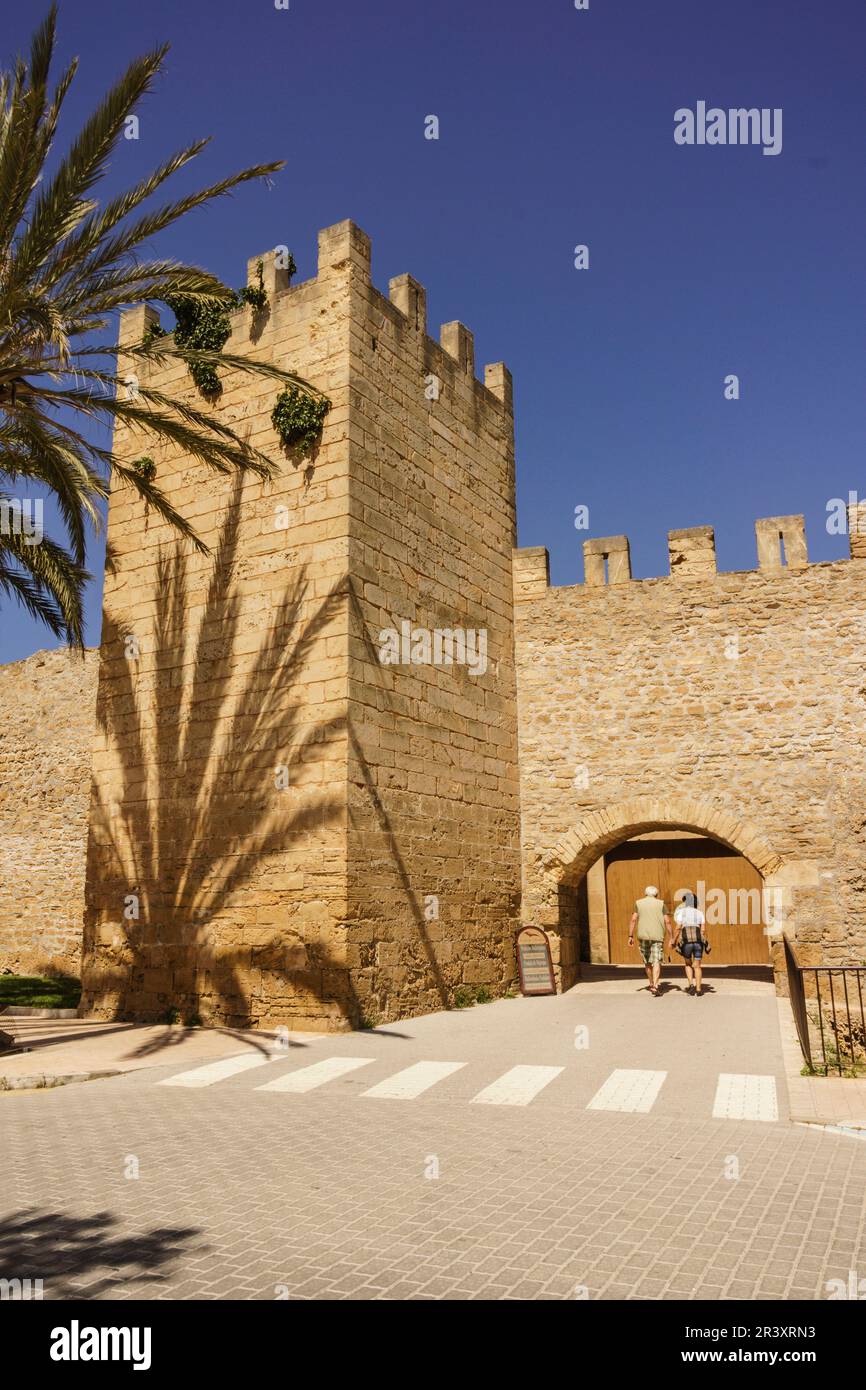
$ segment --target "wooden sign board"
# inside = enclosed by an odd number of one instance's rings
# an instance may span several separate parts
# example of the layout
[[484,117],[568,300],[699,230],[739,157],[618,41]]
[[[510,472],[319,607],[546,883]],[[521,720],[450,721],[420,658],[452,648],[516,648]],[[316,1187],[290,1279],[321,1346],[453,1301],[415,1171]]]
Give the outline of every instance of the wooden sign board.
[[516,933],[516,952],[521,992],[525,996],[556,994],[556,984],[548,938],[545,932],[538,927],[527,926]]

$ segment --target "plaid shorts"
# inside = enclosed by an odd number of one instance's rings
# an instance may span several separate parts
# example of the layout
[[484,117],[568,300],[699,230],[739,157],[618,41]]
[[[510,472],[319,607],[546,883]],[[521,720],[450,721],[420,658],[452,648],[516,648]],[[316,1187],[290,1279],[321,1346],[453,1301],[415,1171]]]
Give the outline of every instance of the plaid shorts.
[[639,937],[638,942],[641,955],[645,964],[648,965],[661,964],[663,960],[663,941],[657,941],[641,939]]

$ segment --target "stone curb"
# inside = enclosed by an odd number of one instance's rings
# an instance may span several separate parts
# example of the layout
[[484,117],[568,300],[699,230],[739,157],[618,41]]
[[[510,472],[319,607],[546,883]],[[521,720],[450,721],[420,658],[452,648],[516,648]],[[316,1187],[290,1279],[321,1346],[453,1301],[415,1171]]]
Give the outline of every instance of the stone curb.
[[42,1008],[26,1006],[9,1006],[0,1009],[0,1017],[28,1017],[48,1019],[75,1019],[79,1017],[77,1008]]
[[105,1078],[125,1074],[117,1069],[110,1069],[68,1074],[48,1074],[42,1073],[18,1076],[0,1075],[0,1093],[9,1091],[53,1088],[73,1083]]
[[848,1133],[858,1137],[866,1139],[866,1118],[862,1119],[839,1118],[830,1114],[822,1116],[811,1113],[799,1112],[792,1109],[790,1119],[793,1124],[837,1132]]

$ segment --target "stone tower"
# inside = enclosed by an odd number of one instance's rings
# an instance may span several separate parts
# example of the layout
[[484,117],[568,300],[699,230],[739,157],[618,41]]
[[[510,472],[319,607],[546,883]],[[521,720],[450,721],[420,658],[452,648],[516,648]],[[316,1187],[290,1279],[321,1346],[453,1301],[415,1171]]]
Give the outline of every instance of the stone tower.
[[[317,278],[290,287],[273,254],[263,257],[268,303],[263,315],[239,308],[227,349],[272,360],[305,378],[332,400],[319,448],[310,459],[285,458],[269,418],[280,384],[226,369],[216,412],[282,465],[273,480],[219,475],[174,449],[119,428],[114,447],[125,461],[152,456],[160,486],[210,548],[201,556],[126,489],[112,497],[86,878],[83,1006],[94,1015],[157,1019],[169,1014],[215,1022],[337,1028],[440,1008],[460,985],[485,986],[495,995],[513,978],[512,932],[517,925],[520,870],[511,554],[515,538],[513,423],[509,372],[497,363],[475,378],[472,334],[459,322],[443,326],[438,344],[426,335],[424,289],[408,274],[392,280],[387,299],[371,283],[369,239],[346,221],[320,233]],[[140,383],[206,409],[180,362],[156,368]],[[141,307],[121,317],[120,346],[139,341],[152,311]]]

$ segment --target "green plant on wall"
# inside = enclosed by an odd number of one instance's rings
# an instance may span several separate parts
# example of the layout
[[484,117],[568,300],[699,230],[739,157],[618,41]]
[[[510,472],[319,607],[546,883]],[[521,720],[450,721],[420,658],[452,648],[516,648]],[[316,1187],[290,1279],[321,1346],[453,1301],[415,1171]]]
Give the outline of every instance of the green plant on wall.
[[147,481],[151,481],[156,476],[156,465],[153,459],[148,456],[142,456],[132,462],[131,466],[136,473]]
[[238,304],[246,303],[251,306],[256,313],[261,312],[267,303],[267,293],[264,287],[263,270],[263,262],[260,258],[256,266],[258,285],[247,285],[238,290]]
[[[181,354],[188,348],[198,351],[220,352],[231,334],[230,310],[236,305],[231,301],[207,301],[178,296],[166,298],[165,302],[175,315],[174,341]],[[222,388],[215,368],[210,363],[188,362],[188,370],[198,388],[206,395],[217,395]]]
[[319,440],[326,415],[332,406],[330,400],[323,396],[313,396],[293,387],[284,390],[277,398],[271,417],[273,425],[283,444],[288,448],[295,449],[302,457],[308,455]]
[[[209,302],[182,296],[166,297],[165,303],[175,316],[174,342],[182,355],[187,350],[220,353],[231,333],[230,312],[244,304],[248,305],[258,314],[266,307],[268,296],[264,285],[263,262],[260,258],[256,266],[257,283],[243,287],[225,300]],[[215,396],[222,390],[216,368],[212,364],[187,361],[187,366],[196,385],[206,395]],[[142,343],[144,347],[167,334],[160,324],[150,323],[144,332]],[[297,271],[293,256],[289,252],[287,269],[289,278]]]
[[163,337],[167,336],[166,331],[159,322],[149,322],[146,327],[142,339],[142,347],[146,349],[155,341]]

